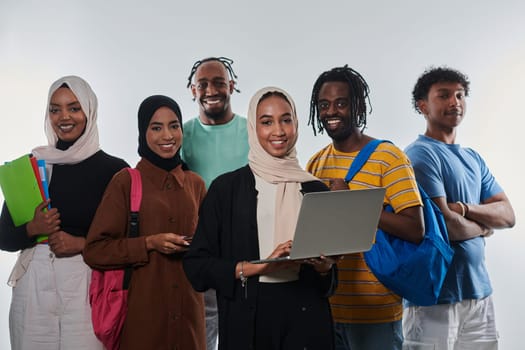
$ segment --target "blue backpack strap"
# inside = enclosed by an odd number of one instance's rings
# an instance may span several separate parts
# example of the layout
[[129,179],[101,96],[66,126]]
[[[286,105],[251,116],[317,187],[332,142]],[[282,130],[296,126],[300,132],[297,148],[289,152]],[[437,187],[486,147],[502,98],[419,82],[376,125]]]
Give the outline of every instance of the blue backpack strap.
[[350,182],[352,179],[363,166],[380,143],[387,142],[391,142],[387,140],[376,139],[368,142],[360,151],[352,163],[349,169],[345,178],[346,183]]

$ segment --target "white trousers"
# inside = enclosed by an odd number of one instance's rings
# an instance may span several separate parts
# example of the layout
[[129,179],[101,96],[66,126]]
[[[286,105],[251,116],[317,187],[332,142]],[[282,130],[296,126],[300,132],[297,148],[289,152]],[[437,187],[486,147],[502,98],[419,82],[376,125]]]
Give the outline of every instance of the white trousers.
[[496,329],[493,300],[490,296],[479,300],[471,299],[453,304],[443,304],[426,307],[416,306],[405,308],[403,316],[404,350],[498,350],[498,333]]
[[91,311],[88,298],[88,290],[91,277],[91,270],[84,262],[81,255],[67,258],[56,258],[47,245],[43,244],[37,246],[33,257],[26,272],[17,283],[13,289],[9,320],[11,347],[14,350],[102,350],[103,346],[94,335],[91,320]]

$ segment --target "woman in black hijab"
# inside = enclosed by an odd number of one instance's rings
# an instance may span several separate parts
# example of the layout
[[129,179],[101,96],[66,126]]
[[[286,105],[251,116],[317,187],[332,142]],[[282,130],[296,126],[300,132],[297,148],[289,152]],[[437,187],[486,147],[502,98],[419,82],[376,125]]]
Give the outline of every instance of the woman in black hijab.
[[[147,131],[150,125],[150,122],[154,114],[159,108],[164,107],[172,111],[177,119],[178,120],[177,127],[180,131],[180,137],[178,133],[174,138],[176,138],[182,143],[182,120],[180,108],[175,101],[168,97],[160,95],[155,95],[149,97],[143,101],[139,108],[138,117],[139,142],[138,153],[142,158],[145,158],[158,167],[167,171],[170,171],[182,163],[180,155],[180,142],[178,145],[175,155],[171,157],[164,155],[162,156],[154,152],[148,145],[146,137]],[[171,120],[175,123],[175,118]]]
[[94,268],[101,269],[123,268],[130,265],[134,267],[128,295],[128,311],[121,338],[120,349],[205,349],[205,322],[203,296],[193,290],[182,269],[182,256],[187,249],[196,228],[198,209],[205,194],[205,184],[198,175],[184,168],[179,153],[182,142],[182,118],[179,106],[169,97],[156,95],[146,98],[140,106],[138,116],[139,142],[138,152],[141,158],[137,165],[142,177],[142,201],[139,214],[139,238],[127,238],[131,180],[127,171],[120,171],[110,183],[90,229],[84,255],[86,262]]

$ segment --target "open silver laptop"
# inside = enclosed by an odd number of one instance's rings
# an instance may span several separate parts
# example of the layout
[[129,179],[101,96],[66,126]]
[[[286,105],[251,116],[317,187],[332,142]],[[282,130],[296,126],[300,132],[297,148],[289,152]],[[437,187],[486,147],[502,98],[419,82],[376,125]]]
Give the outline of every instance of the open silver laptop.
[[309,193],[304,195],[299,213],[290,256],[268,259],[255,260],[250,263],[264,263],[278,261],[304,259],[318,257],[322,255],[326,256],[339,255],[366,251],[370,249],[374,241],[380,214],[382,210],[385,193],[385,188],[373,188],[375,189],[333,191]]

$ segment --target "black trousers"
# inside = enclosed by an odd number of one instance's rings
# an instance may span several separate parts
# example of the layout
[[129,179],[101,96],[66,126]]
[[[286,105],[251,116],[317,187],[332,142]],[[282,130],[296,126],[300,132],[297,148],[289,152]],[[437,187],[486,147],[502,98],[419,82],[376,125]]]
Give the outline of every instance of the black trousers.
[[282,283],[259,283],[255,333],[255,350],[329,350],[334,348],[334,341],[333,324],[328,299],[320,296],[317,290],[301,285],[298,281]]

